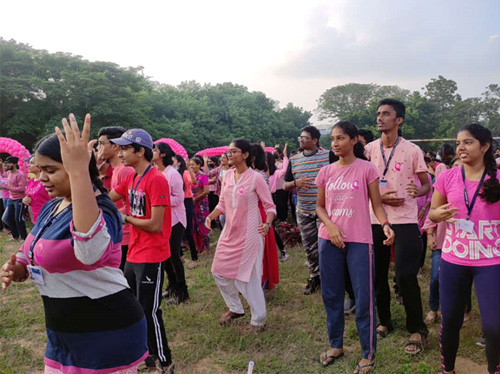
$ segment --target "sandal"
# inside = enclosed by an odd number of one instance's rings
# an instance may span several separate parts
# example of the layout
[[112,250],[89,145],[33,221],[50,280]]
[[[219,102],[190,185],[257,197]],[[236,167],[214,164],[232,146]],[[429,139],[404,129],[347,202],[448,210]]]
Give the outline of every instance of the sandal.
[[225,313],[220,317],[219,322],[221,325],[225,325],[230,324],[233,320],[244,316],[246,314],[242,313],[242,314],[231,312],[233,311],[229,311]]
[[[394,329],[392,326],[388,326],[380,325],[380,323],[377,327],[376,334],[377,332],[377,336],[379,339],[383,339],[387,337],[387,335],[391,333]],[[380,330],[377,328],[381,326],[388,328],[385,330]]]
[[[358,363],[356,368],[353,374],[368,374],[373,372],[375,368],[376,364],[376,363],[375,359],[373,362],[368,364],[362,365],[359,364],[361,363]],[[367,371],[362,371],[365,369],[370,369]]]
[[[406,343],[405,348],[405,353],[409,354],[410,355],[417,355],[423,351],[425,344],[425,337],[423,337],[420,333],[420,340],[415,340],[411,339]],[[406,349],[412,345],[417,347],[417,349],[413,350]]]
[[[324,367],[330,366],[331,365],[336,361],[344,356],[344,352],[342,352],[339,354],[335,356],[333,355],[328,355],[328,351],[327,351],[322,355],[321,355],[319,359],[319,363]],[[325,362],[326,360],[326,364]]]

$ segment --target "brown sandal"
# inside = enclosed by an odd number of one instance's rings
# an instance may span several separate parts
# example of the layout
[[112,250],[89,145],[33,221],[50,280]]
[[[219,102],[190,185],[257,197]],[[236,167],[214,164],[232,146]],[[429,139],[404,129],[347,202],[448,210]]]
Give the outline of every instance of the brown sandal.
[[244,316],[246,314],[242,313],[242,314],[231,312],[233,311],[229,311],[225,313],[220,317],[219,321],[221,325],[226,325],[232,323],[233,320]]

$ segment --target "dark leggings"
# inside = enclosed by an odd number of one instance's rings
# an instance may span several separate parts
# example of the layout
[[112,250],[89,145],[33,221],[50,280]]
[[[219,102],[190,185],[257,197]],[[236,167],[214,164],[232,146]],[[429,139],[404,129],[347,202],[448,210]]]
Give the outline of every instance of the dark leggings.
[[468,297],[471,292],[467,292],[473,280],[481,316],[483,334],[486,340],[486,353],[488,365],[488,372],[492,374],[500,371],[500,265],[484,266],[465,266],[452,264],[441,258],[440,267],[440,297],[442,316],[440,342],[443,370],[450,371],[455,370],[455,361],[459,344],[460,330],[463,324],[464,312]]
[[190,249],[191,257],[192,261],[198,261],[198,256],[197,251],[194,239],[192,233],[193,222],[194,216],[194,205],[193,198],[185,198],[184,201],[185,208],[186,210],[187,226],[184,233],[184,237],[187,241]]
[[272,194],[274,204],[276,205],[277,215],[277,219],[278,219],[282,222],[286,222],[288,217],[288,202],[289,196],[288,191],[286,191],[282,189],[278,189],[275,193]]
[[169,243],[170,247],[171,256],[163,263],[166,271],[169,283],[169,288],[173,290],[174,296],[178,297],[180,302],[188,299],[187,288],[185,277],[184,266],[180,258],[182,238],[185,230],[183,225],[180,222],[173,226]]

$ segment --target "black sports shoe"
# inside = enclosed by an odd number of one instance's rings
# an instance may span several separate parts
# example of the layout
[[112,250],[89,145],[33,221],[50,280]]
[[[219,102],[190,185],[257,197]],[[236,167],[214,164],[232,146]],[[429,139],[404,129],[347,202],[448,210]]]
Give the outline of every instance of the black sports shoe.
[[306,295],[309,295],[314,293],[320,289],[320,276],[318,275],[309,279],[307,284],[303,292],[305,296]]

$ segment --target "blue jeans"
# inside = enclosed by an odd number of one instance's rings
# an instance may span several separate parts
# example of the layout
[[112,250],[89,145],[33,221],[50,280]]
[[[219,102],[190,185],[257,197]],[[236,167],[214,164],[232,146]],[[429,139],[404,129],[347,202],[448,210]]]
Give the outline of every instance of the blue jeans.
[[25,223],[25,209],[21,199],[14,200],[10,199],[9,200],[8,206],[4,215],[7,218],[3,221],[9,226],[13,238],[17,239],[20,237],[24,240],[27,236],[26,228]]
[[442,253],[441,249],[437,249],[431,252],[432,267],[431,268],[430,291],[429,296],[429,306],[431,311],[436,312],[439,310],[440,303],[439,302],[439,269],[441,258],[441,253]]
[[344,318],[345,272],[347,266],[352,284],[356,302],[356,323],[360,339],[363,358],[372,360],[375,356],[377,339],[376,334],[375,294],[374,287],[375,271],[373,247],[368,244],[348,242],[345,248],[341,249],[333,245],[331,241],[319,238],[319,258],[322,296],[327,316],[327,329],[331,348],[343,348]]

